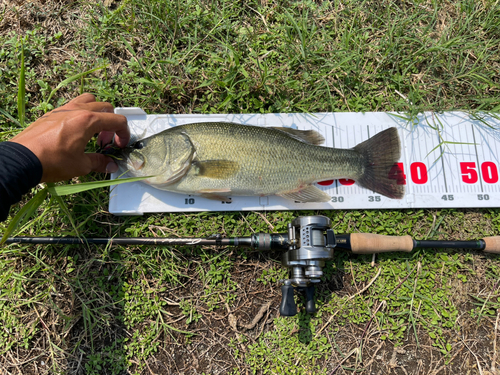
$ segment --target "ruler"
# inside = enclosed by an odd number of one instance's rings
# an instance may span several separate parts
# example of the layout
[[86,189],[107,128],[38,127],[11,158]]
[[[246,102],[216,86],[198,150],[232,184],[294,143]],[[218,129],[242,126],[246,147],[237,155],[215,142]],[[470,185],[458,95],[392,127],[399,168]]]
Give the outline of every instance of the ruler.
[[[406,196],[400,200],[391,199],[358,186],[354,181],[342,179],[319,182],[317,186],[331,196],[331,201],[318,203],[298,203],[277,196],[261,197],[233,197],[230,204],[200,197],[162,191],[139,182],[111,186],[110,192],[109,211],[117,215],[138,215],[155,212],[244,211],[279,210],[379,209],[426,208],[500,207],[499,181],[500,129],[500,118],[489,114],[471,115],[463,112],[423,113],[410,120],[401,114],[376,112],[364,113],[260,114],[172,115],[149,115],[139,108],[116,108],[114,112],[126,116],[132,134],[145,137],[155,134],[169,127],[197,122],[232,122],[249,125],[290,127],[301,130],[316,130],[324,136],[326,147],[349,148],[390,127],[397,127],[401,142],[402,153],[399,165],[404,174],[398,176],[398,183],[406,184]],[[111,178],[119,178],[116,172]]]

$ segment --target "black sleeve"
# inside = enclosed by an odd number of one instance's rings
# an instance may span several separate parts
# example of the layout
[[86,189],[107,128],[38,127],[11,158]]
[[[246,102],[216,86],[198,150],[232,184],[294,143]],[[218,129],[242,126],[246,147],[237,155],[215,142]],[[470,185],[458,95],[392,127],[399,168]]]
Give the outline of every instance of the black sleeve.
[[24,146],[13,142],[4,142],[0,144],[0,221],[4,221],[7,217],[11,205],[20,201],[23,195],[28,192],[39,183],[42,177],[43,170],[40,162],[33,152]]

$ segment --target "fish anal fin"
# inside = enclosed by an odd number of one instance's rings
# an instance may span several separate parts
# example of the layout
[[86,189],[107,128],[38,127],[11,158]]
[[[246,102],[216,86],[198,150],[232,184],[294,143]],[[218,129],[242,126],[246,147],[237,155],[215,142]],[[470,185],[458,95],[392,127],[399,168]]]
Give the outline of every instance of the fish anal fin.
[[216,179],[226,179],[231,177],[239,171],[240,167],[238,163],[233,161],[227,160],[207,160],[203,161],[197,161],[192,164],[198,169],[198,176]]
[[326,202],[331,200],[331,196],[321,190],[318,187],[311,185],[299,190],[277,194],[282,197],[295,201],[304,203],[307,202]]
[[204,198],[212,200],[225,202],[227,203],[231,203],[232,199],[228,196],[231,191],[230,189],[202,189],[204,190],[197,191],[196,194],[199,195]]
[[299,141],[313,145],[322,145],[325,141],[324,137],[318,132],[314,130],[299,130],[291,128],[283,127],[271,127],[274,129],[287,133],[291,137]]

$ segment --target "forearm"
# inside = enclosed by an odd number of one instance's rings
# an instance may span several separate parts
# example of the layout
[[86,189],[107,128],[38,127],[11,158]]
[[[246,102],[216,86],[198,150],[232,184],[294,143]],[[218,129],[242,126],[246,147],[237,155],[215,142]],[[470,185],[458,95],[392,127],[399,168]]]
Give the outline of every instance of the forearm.
[[20,201],[22,196],[28,192],[40,182],[43,172],[42,165],[36,156],[29,149],[22,145],[14,142],[4,142],[0,144],[0,221],[6,220],[11,205]]

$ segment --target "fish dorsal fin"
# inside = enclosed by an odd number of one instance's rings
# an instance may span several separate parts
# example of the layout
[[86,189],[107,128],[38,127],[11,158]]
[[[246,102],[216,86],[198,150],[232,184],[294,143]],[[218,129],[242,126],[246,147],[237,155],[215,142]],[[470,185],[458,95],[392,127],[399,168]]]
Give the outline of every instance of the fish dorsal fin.
[[274,129],[287,133],[291,137],[299,141],[313,145],[322,145],[325,141],[324,137],[321,134],[314,130],[299,130],[291,128],[285,127],[271,127]]
[[287,199],[293,200],[299,202],[326,202],[331,200],[331,196],[321,190],[317,186],[310,185],[300,190],[286,193],[278,194],[278,195],[283,197]]
[[202,161],[197,161],[193,163],[194,167],[198,168],[198,176],[216,179],[226,179],[232,176],[238,172],[240,168],[239,164],[236,162],[228,160],[206,160]]

